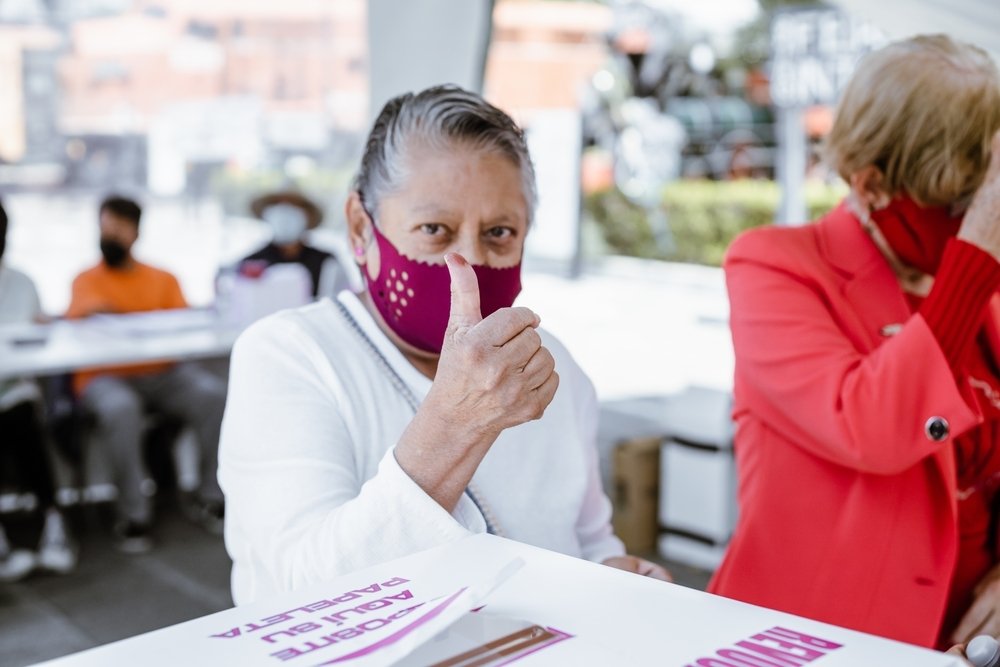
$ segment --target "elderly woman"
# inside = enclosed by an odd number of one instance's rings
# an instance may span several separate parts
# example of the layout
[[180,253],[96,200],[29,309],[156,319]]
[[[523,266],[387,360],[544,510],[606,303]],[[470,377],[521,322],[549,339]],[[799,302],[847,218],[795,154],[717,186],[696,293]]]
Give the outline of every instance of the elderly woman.
[[938,35],[897,42],[863,59],[842,98],[828,143],[829,157],[851,188],[847,200],[819,221],[808,226],[756,229],[737,239],[725,261],[736,359],[734,408],[741,513],[729,551],[710,588],[714,593],[917,644],[944,646],[979,633],[1000,634],[1000,585],[996,541],[1000,454],[1000,266],[1000,139],[990,140],[1000,127],[1000,77],[985,52]]
[[609,526],[610,505],[600,486],[595,445],[597,405],[591,384],[563,347],[541,328],[535,312],[511,305],[520,290],[521,260],[535,200],[534,174],[522,133],[507,115],[471,93],[452,87],[439,87],[391,99],[374,123],[346,210],[350,243],[368,287],[362,295],[350,293],[269,318],[248,330],[235,345],[220,456],[220,481],[227,498],[226,544],[233,561],[232,590],[237,605],[484,531],[580,557],[663,578],[667,574],[655,565],[627,555]]

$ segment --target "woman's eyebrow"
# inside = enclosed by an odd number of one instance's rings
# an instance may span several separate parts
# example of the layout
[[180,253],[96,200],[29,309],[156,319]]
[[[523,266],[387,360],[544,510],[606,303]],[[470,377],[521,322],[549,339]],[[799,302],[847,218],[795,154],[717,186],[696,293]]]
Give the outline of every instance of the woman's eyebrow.
[[436,204],[431,203],[427,204],[418,205],[410,209],[411,214],[446,218],[452,215],[452,212]]
[[520,218],[515,214],[506,212],[482,221],[482,226],[490,226],[502,223],[514,223],[518,222]]
[[[414,216],[425,217],[443,221],[453,220],[461,217],[461,213],[445,208],[437,204],[431,203],[419,204],[413,207],[409,210],[410,214]],[[481,220],[481,226],[486,227],[502,223],[515,223],[522,218],[515,213],[507,211],[490,218]]]

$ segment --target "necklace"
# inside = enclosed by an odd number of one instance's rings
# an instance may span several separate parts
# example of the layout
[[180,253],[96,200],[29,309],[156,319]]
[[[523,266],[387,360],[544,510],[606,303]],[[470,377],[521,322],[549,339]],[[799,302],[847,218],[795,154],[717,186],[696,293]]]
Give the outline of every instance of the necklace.
[[[369,338],[356,320],[339,300],[332,299],[332,301],[353,332],[358,336],[364,347],[373,358],[380,370],[411,409],[415,416],[419,408],[420,402],[407,384],[379,350],[373,341]],[[488,533],[503,536],[502,532],[491,509],[484,500],[475,483],[471,479],[466,487],[465,493],[477,508],[485,521]]]

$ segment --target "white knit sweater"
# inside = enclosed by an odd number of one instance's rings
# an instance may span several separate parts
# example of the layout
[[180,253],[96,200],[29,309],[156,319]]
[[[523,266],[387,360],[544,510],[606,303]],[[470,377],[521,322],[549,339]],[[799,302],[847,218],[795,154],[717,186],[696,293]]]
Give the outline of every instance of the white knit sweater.
[[[450,515],[415,484],[397,464],[392,450],[414,412],[359,334],[331,300],[324,301],[274,315],[252,326],[239,338],[233,351],[229,392],[220,445],[219,479],[226,496],[226,546],[233,561],[232,586],[234,601],[241,605],[279,592],[312,584],[487,529],[482,515],[467,495]],[[473,477],[478,497],[505,537],[594,561],[625,553],[621,542],[612,534],[610,504],[600,487],[595,444],[598,410],[593,386],[563,347],[551,336],[541,331],[543,342],[555,358],[561,385],[542,419],[503,431]],[[343,291],[338,300],[419,402],[431,385],[386,337],[355,295]]]

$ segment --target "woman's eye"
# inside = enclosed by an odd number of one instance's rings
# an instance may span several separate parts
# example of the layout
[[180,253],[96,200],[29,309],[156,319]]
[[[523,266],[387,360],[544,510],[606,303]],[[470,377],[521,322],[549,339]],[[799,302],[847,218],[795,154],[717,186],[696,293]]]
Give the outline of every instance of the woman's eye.
[[492,239],[507,239],[512,237],[515,233],[513,228],[499,226],[488,229],[486,233],[487,236]]
[[424,233],[431,236],[438,236],[442,235],[446,231],[443,225],[436,223],[425,223],[420,226],[420,230]]

